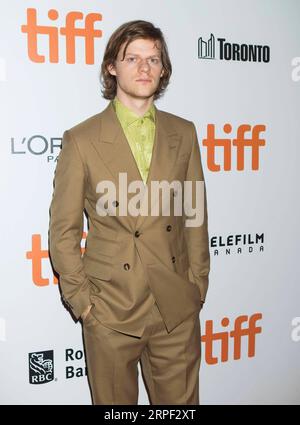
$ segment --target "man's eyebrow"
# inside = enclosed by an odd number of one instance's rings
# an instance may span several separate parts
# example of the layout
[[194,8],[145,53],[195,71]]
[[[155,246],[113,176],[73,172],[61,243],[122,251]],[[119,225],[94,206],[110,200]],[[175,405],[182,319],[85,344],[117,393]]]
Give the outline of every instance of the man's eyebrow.
[[[138,54],[127,52],[125,56],[129,55],[134,56],[140,56]],[[159,59],[159,55],[157,54],[149,56],[149,58],[154,57],[158,57]]]

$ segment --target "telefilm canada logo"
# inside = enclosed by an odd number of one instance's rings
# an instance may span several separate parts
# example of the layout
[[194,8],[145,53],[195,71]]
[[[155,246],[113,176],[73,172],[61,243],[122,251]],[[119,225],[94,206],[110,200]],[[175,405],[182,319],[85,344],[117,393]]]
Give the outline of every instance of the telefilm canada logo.
[[32,384],[42,384],[47,383],[53,381],[54,377],[54,354],[53,350],[48,350],[50,351],[45,351],[29,353],[29,382]]
[[198,38],[198,59],[215,59],[231,61],[256,62],[263,62],[267,63],[270,62],[270,46],[266,45],[261,45],[241,43],[243,44],[229,42],[224,38],[216,38],[214,34],[211,33],[209,38],[204,39],[202,36]]

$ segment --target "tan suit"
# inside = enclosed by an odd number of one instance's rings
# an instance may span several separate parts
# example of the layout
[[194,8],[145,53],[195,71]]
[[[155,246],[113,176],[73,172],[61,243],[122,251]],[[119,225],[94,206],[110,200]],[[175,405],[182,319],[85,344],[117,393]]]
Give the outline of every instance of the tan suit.
[[[204,200],[204,221],[200,227],[184,227],[184,217],[175,215],[172,206],[179,191],[172,189],[169,196],[172,214],[164,216],[160,200],[151,198],[150,189],[148,200],[159,204],[158,216],[150,215],[150,201],[148,207],[148,215],[130,216],[120,216],[118,213],[122,200],[119,196],[119,173],[127,173],[127,184],[134,181],[143,181],[121,126],[110,101],[105,110],[77,125],[64,133],[62,148],[55,173],[55,185],[50,211],[50,227],[49,231],[50,253],[54,268],[59,274],[63,299],[78,319],[89,304],[93,304],[93,308],[84,321],[88,327],[93,320],[111,333],[142,338],[149,329],[151,315],[159,314],[166,332],[170,335],[186,321],[198,315],[207,292],[210,261],[207,222],[206,192]],[[150,187],[152,181],[163,181],[204,180],[195,126],[189,121],[156,108],[156,130],[151,164],[147,182]],[[111,199],[115,207],[116,215],[99,216],[97,203],[101,194],[97,190],[98,183],[105,180],[112,181],[116,188],[115,199]],[[84,209],[88,217],[88,233],[84,255],[81,255],[80,244],[82,238]],[[129,201],[137,192],[126,195]]]

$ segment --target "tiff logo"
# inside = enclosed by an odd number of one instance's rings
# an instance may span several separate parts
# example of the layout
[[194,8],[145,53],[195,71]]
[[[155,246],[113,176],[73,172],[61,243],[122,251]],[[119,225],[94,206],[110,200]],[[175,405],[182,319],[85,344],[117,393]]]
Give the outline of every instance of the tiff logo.
[[[27,8],[27,20],[26,24],[21,26],[21,31],[27,35],[28,55],[31,61],[38,63],[45,63],[45,56],[38,52],[38,41],[41,36],[46,36],[49,44],[49,59],[50,63],[59,63],[59,34],[65,38],[66,54],[66,62],[69,64],[75,64],[75,58],[76,38],[81,37],[85,40],[85,64],[94,64],[94,39],[102,37],[102,31],[94,28],[95,22],[102,21],[102,15],[98,13],[91,13],[86,15],[85,20],[82,12],[74,11],[69,12],[66,16],[65,22],[65,26],[60,28],[52,25],[38,25],[37,20],[37,10],[33,8]],[[56,21],[59,16],[58,10],[52,9],[48,11],[48,18],[52,21]],[[76,26],[76,21],[82,21],[84,18],[84,25],[80,28]]]
[[[26,259],[30,260],[32,265],[32,280],[35,285],[39,287],[44,287],[50,285],[50,279],[43,276],[43,260],[49,261],[49,251],[46,249],[42,249],[41,242],[41,234],[32,234],[32,245],[31,250],[26,252]],[[54,274],[52,284],[58,284],[58,280]],[[85,231],[82,235],[84,242],[88,234]],[[81,254],[85,253],[85,248],[81,248]]]
[[[237,317],[234,322],[233,330],[227,330],[218,332],[214,331],[213,325],[213,321],[211,320],[206,321],[205,326],[205,334],[201,337],[201,341],[205,343],[205,358],[208,365],[216,364],[220,361],[226,363],[229,359],[229,348],[230,344],[229,339],[232,338],[233,354],[233,360],[239,360],[241,357],[242,339],[244,339],[248,349],[248,357],[255,357],[255,349],[256,335],[262,332],[262,328],[256,325],[258,320],[262,319],[262,313],[256,313],[251,316],[243,315]],[[213,349],[216,342],[220,342],[221,346],[220,353],[220,357],[214,355]],[[229,318],[224,317],[221,322],[222,327],[225,328],[229,327],[230,322]]]
[[[240,125],[237,130],[237,135],[235,139],[225,138],[217,138],[215,135],[215,124],[207,124],[207,138],[203,139],[203,144],[207,149],[207,165],[210,171],[220,171],[220,165],[216,163],[215,154],[216,156],[216,149],[223,148],[223,155],[224,171],[231,171],[232,167],[232,146],[234,146],[236,151],[236,166],[238,171],[244,170],[245,156],[245,148],[249,148],[251,152],[251,166],[252,170],[259,170],[259,151],[260,147],[265,146],[265,139],[260,139],[260,133],[266,130],[265,125],[254,125],[252,128],[251,125],[245,124]],[[232,126],[228,123],[223,126],[223,129],[226,134],[230,134],[232,130]],[[248,131],[250,133],[248,137],[245,136]]]

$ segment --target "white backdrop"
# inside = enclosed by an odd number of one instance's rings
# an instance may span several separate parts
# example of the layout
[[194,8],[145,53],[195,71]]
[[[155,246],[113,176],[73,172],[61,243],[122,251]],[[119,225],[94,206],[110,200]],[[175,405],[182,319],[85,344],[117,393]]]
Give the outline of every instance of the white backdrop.
[[[48,257],[48,229],[53,177],[63,131],[106,107],[107,101],[101,97],[98,75],[106,43],[114,30],[124,22],[135,19],[149,20],[162,29],[166,38],[173,67],[170,85],[164,97],[156,103],[157,107],[193,121],[197,129],[207,187],[211,260],[210,286],[205,307],[201,313],[202,359],[200,374],[200,398],[202,404],[231,403],[300,403],[300,360],[299,211],[300,57],[300,4],[298,0],[186,0],[161,0],[67,1],[10,0],[2,9],[0,17],[0,83],[1,213],[2,235],[0,319],[0,404],[91,404],[82,351],[82,332],[80,323],[75,324],[61,302]],[[93,64],[85,64],[85,45],[82,37],[76,37],[75,64],[66,63],[65,36],[58,34],[58,63],[49,60],[49,36],[38,34],[35,47],[33,36],[21,30],[27,23],[27,9],[36,9],[37,25],[62,29],[68,12],[81,11],[84,18],[90,13],[100,13],[103,19],[95,22],[95,28],[102,31],[102,36],[94,39],[95,55]],[[219,38],[225,39],[227,52],[251,45],[268,46],[270,57],[269,62],[221,59]],[[255,141],[250,140],[244,149],[244,167],[237,169],[237,129],[244,123],[250,126],[245,138],[251,140],[256,125],[266,126],[259,136],[265,142],[258,150],[258,168],[252,166]],[[215,139],[227,139],[232,162],[228,170],[224,166],[229,157],[221,146],[215,147],[214,160],[209,157],[206,141],[209,125],[214,125]],[[198,58],[198,39],[208,42],[212,33],[215,41],[215,58]],[[139,404],[149,404],[140,372]],[[46,59],[38,64],[28,55],[28,45]],[[231,124],[230,134],[224,132],[224,124]],[[51,54],[55,54],[55,43],[51,40]],[[36,364],[40,364],[47,373],[40,373]],[[84,19],[75,23],[79,27],[84,27]],[[221,167],[213,170],[213,161]]]

